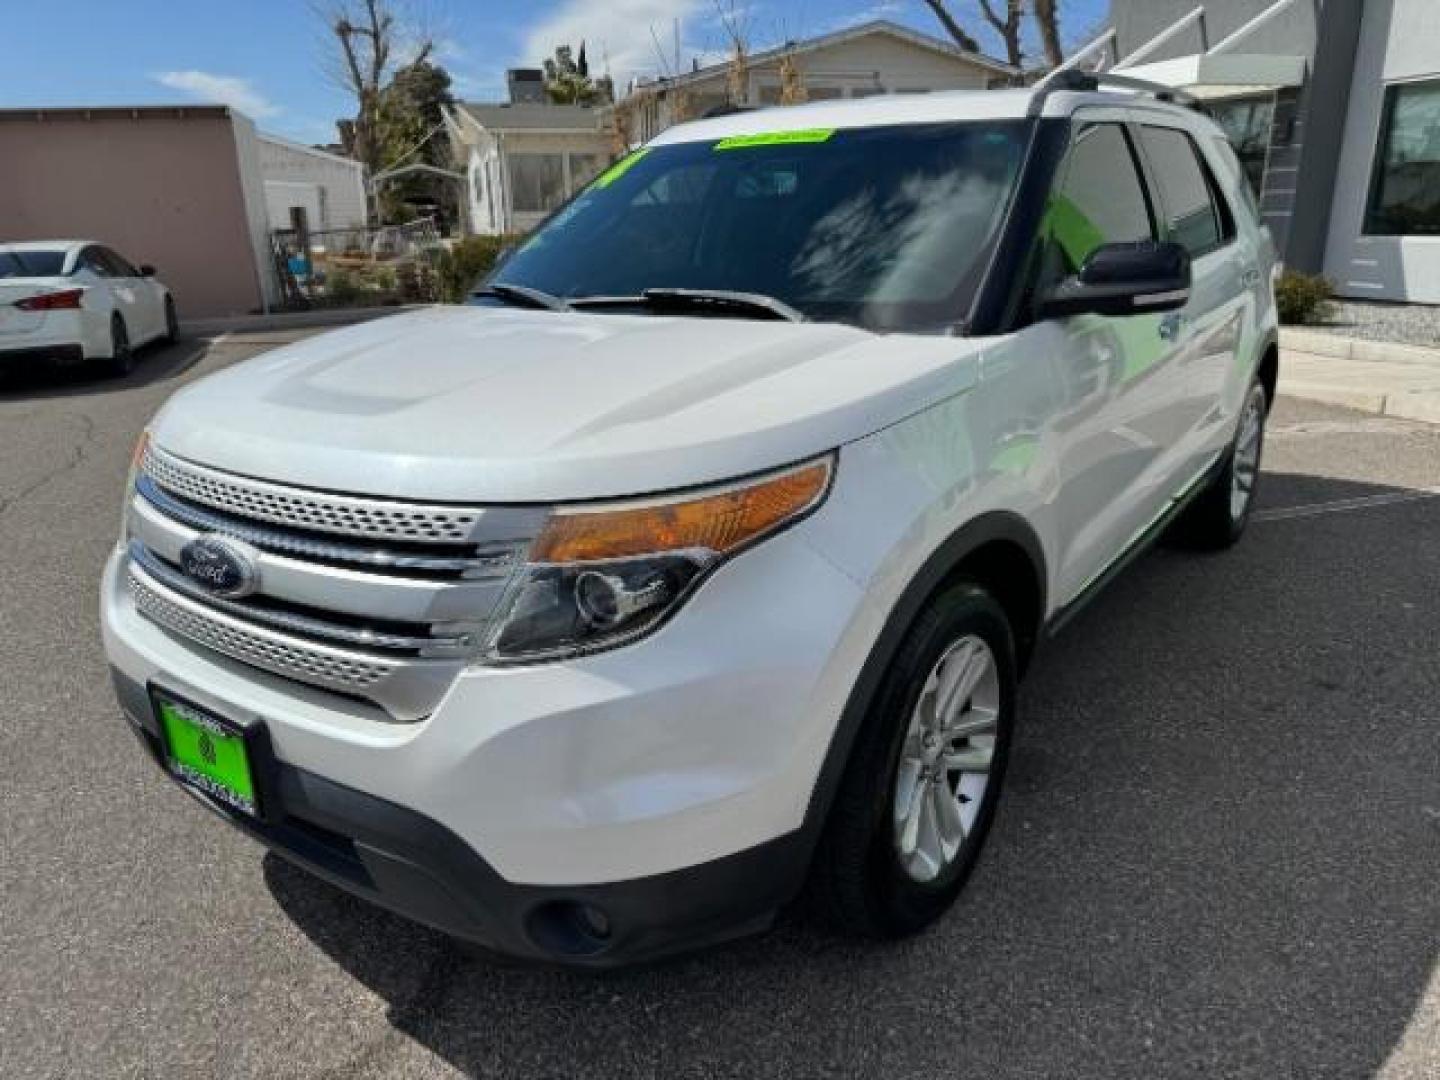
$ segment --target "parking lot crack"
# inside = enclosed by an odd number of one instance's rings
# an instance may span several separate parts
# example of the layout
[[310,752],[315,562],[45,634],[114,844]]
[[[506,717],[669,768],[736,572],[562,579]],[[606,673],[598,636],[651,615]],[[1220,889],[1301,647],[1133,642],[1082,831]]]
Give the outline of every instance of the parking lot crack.
[[60,464],[25,486],[13,496],[0,495],[0,517],[4,517],[10,510],[19,505],[61,477],[74,471],[85,461],[96,434],[96,424],[88,414],[78,413],[76,417],[80,424],[80,435]]

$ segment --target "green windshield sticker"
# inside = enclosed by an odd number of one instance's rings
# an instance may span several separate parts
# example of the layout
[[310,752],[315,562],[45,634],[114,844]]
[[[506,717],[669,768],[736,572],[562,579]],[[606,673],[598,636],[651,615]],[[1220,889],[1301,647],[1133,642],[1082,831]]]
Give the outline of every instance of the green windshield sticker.
[[598,177],[591,186],[595,189],[602,189],[608,186],[621,177],[649,153],[649,148],[645,147],[635,151],[617,162]]
[[834,133],[835,129],[802,129],[795,130],[728,137],[715,144],[714,149],[718,151],[741,149],[764,146],[821,143],[828,141]]

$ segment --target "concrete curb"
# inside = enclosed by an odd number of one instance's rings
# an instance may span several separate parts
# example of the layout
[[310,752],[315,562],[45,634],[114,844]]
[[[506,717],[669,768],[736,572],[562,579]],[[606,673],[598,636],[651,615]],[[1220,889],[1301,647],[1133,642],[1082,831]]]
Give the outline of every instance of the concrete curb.
[[327,309],[190,320],[180,322],[180,333],[192,337],[212,337],[227,333],[246,333],[350,325],[418,309],[430,305],[403,305],[397,306],[345,309]]
[[1395,418],[1440,424],[1440,352],[1432,365],[1424,366],[1413,362],[1374,362],[1372,367],[1365,362],[1347,361],[1329,355],[1317,355],[1288,350],[1281,353],[1279,394]]
[[1362,340],[1314,331],[1281,328],[1279,338],[1281,349],[1312,355],[1367,362],[1434,364],[1440,371],[1440,342],[1433,348],[1389,342]]

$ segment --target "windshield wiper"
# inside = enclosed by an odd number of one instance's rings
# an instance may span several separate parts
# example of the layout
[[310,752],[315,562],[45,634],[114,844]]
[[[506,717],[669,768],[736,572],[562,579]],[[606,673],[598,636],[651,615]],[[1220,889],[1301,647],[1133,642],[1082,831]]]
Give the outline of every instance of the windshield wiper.
[[505,283],[490,283],[475,291],[475,295],[492,295],[505,302],[525,307],[560,312],[565,312],[573,310],[566,300],[543,291],[522,285]]
[[730,291],[675,288],[651,288],[642,291],[641,297],[646,303],[656,307],[666,307],[680,309],[730,309],[761,313],[773,318],[794,322],[806,322],[806,316],[795,308],[776,298],[761,293]]

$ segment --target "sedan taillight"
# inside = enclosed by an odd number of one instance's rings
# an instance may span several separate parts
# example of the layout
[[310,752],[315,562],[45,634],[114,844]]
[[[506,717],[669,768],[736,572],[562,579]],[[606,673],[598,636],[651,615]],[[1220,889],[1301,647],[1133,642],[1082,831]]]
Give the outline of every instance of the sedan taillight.
[[24,311],[79,310],[84,290],[77,288],[32,296],[15,302],[14,306]]

